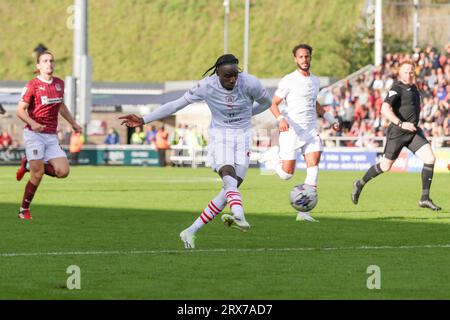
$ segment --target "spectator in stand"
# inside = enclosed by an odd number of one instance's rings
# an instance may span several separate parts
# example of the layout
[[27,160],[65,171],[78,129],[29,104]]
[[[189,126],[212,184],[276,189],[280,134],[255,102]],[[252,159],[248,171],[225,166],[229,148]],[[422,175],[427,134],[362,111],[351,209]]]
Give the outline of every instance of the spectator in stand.
[[437,82],[437,73],[436,69],[431,69],[431,73],[429,77],[428,75],[428,79],[427,83],[428,87],[434,87],[434,86]]
[[81,151],[84,143],[82,134],[79,132],[73,132],[71,136],[70,142],[69,149],[71,164],[74,165],[78,165],[79,163],[79,154]]
[[156,148],[155,144],[156,142],[156,128],[152,125],[146,125],[145,128],[145,137],[144,144],[150,145],[154,148]]
[[379,90],[374,90],[374,104],[375,112],[377,115],[381,114],[381,107],[384,101]]
[[366,105],[360,103],[358,97],[355,97],[355,104],[354,121],[360,121],[364,120],[369,119],[369,111]]
[[384,83],[381,77],[380,73],[375,73],[374,78],[374,80],[371,87],[375,90],[382,90],[384,87]]
[[145,135],[142,131],[142,127],[135,127],[135,130],[131,136],[130,141],[131,144],[136,145],[141,145],[144,143],[145,139]]
[[108,133],[104,141],[104,144],[111,145],[119,144],[120,142],[120,137],[118,133],[115,129],[116,128],[110,128],[108,131]]
[[166,166],[167,164],[167,152],[170,148],[169,141],[169,134],[165,129],[164,125],[157,131],[156,136],[156,148],[158,152],[159,156],[159,160],[160,166]]
[[7,130],[3,130],[3,131],[0,137],[0,149],[4,149],[5,150],[9,148],[12,144],[12,139]]
[[349,80],[347,78],[344,82],[344,84],[340,89],[340,94],[343,99],[346,95],[346,93],[347,91],[351,93],[352,91],[352,85],[351,85]]
[[347,129],[350,130],[352,126],[352,124],[354,120],[354,111],[355,113],[354,105],[354,101],[348,96],[347,95],[349,93],[346,93],[346,99],[343,102],[338,114],[339,118],[341,119],[342,127]]

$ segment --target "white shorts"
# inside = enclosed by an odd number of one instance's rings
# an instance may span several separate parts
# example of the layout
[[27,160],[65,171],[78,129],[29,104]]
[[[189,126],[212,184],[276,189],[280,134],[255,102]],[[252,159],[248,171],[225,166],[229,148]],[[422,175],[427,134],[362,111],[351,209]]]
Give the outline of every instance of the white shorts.
[[297,152],[300,151],[304,155],[310,153],[319,151],[323,151],[322,141],[318,135],[312,136],[303,137],[298,135],[291,127],[289,130],[284,132],[280,132],[279,139],[279,145],[280,147],[279,156],[281,160],[297,160]]
[[59,144],[57,134],[40,133],[36,132],[30,130],[25,128],[23,132],[23,137],[25,145],[25,149],[27,160],[42,160],[47,163],[51,159],[63,157],[67,158],[66,153],[62,149]]
[[235,129],[209,129],[208,132],[209,136],[208,155],[208,164],[214,171],[218,172],[220,168],[226,165],[234,166],[237,176],[243,179],[245,177],[249,164],[251,145],[251,130]]

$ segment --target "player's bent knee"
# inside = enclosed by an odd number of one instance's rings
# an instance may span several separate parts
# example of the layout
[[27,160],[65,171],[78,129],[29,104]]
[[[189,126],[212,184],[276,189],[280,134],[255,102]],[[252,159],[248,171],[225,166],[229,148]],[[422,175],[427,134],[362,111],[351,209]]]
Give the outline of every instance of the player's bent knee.
[[387,172],[391,169],[392,165],[392,163],[388,162],[390,163],[385,163],[381,162],[380,165],[380,167],[383,172]]
[[436,158],[433,154],[431,155],[424,160],[424,163],[432,165],[434,165],[436,160]]
[[70,171],[71,170],[65,169],[56,169],[55,172],[57,178],[65,178],[69,175]]
[[293,172],[291,173],[284,171],[281,167],[277,167],[279,168],[276,168],[276,172],[281,179],[284,180],[288,180],[292,178],[293,176]]
[[230,176],[234,178],[235,179],[237,179],[236,172],[233,166],[229,165],[223,165],[218,171],[219,174],[222,178],[226,176]]
[[290,174],[286,173],[281,175],[279,174],[278,174],[281,179],[284,180],[290,180],[293,176],[293,174]]
[[290,169],[286,170],[282,170],[284,171],[288,174],[292,176],[294,174],[295,170],[293,169]]

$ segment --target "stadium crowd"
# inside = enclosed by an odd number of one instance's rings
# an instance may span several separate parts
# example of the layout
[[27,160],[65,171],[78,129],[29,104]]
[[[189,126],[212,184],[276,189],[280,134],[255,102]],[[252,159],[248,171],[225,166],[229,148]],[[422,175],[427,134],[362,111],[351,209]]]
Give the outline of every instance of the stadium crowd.
[[[342,121],[343,129],[341,133],[335,133],[325,121],[322,122],[322,138],[337,136],[361,138],[342,142],[341,145],[346,146],[376,147],[381,146],[381,141],[372,138],[379,137],[384,137],[388,126],[386,120],[382,118],[380,111],[385,96],[396,79],[399,65],[403,60],[413,60],[416,64],[416,83],[422,97],[422,108],[420,116],[420,125],[427,137],[450,137],[450,131],[450,44],[448,44],[444,51],[440,52],[430,44],[423,49],[417,47],[411,54],[397,53],[389,53],[384,56],[383,64],[374,68],[372,72],[358,76],[353,82],[347,80],[336,86],[330,86],[321,92],[322,104]],[[450,147],[450,141],[435,139],[436,147]]]

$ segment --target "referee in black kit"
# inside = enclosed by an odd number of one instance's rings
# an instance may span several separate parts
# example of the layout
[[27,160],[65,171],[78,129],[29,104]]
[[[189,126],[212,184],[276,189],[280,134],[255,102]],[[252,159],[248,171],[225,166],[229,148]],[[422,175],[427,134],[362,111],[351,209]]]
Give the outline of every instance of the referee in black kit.
[[398,157],[403,147],[406,147],[422,160],[424,164],[421,175],[422,179],[422,195],[419,201],[419,207],[428,208],[434,210],[440,210],[441,208],[432,202],[429,196],[433,174],[435,161],[435,157],[430,144],[425,137],[421,129],[418,128],[420,109],[420,95],[414,82],[415,74],[415,64],[411,61],[403,61],[400,65],[398,77],[399,81],[395,82],[386,97],[381,109],[381,114],[391,122],[387,131],[387,139],[383,156],[379,162],[368,169],[363,178],[354,182],[351,198],[353,203],[357,205],[359,197],[364,186],[369,181],[382,173],[390,170],[393,164]]

